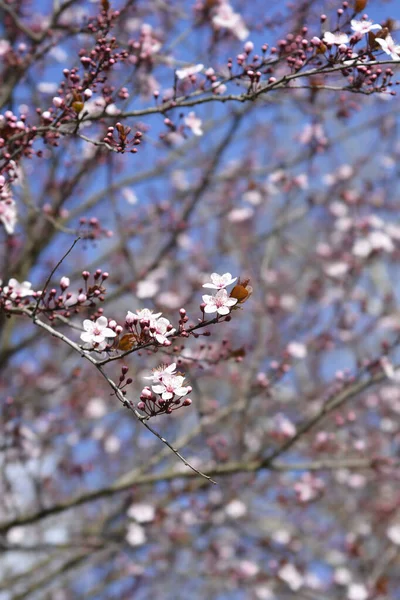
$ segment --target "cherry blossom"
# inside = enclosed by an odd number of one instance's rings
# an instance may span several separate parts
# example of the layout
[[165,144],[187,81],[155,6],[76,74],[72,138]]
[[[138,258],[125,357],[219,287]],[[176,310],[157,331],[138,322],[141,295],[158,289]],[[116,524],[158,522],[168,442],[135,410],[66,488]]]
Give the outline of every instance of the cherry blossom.
[[150,309],[145,308],[136,311],[136,313],[132,313],[131,311],[127,311],[126,322],[131,324],[140,320],[148,320],[151,322],[159,318],[162,314],[161,312],[157,313],[153,313]]
[[348,600],[367,600],[368,596],[369,596],[367,588],[362,584],[360,583],[351,583],[348,588],[347,592],[347,596]]
[[212,20],[213,26],[216,28],[229,29],[239,40],[244,41],[249,36],[249,32],[240,14],[236,13],[228,2],[224,0],[217,8]]
[[215,296],[203,295],[203,302],[207,305],[203,308],[205,313],[212,313],[216,312],[220,315],[225,315],[229,314],[231,307],[237,303],[237,299],[229,297],[225,289],[220,289]]
[[195,64],[197,65],[193,65],[180,69],[176,70],[176,75],[178,79],[182,80],[187,78],[200,72],[204,69],[204,65],[202,64]]
[[362,34],[366,34],[373,30],[379,30],[383,28],[378,24],[373,24],[373,21],[367,20],[357,20],[353,19],[352,21],[351,19],[351,27],[354,32]]
[[169,345],[170,341],[166,339],[175,333],[176,329],[172,328],[169,320],[163,317],[158,318],[150,322],[150,336],[155,338],[160,345]]
[[10,235],[14,233],[17,222],[17,206],[15,200],[10,196],[5,200],[0,199],[0,221],[2,222],[6,232]]
[[168,375],[175,374],[176,368],[176,363],[172,363],[172,364],[168,366],[164,365],[161,365],[155,369],[154,369],[152,374],[153,375],[144,377],[144,379],[147,379],[152,381],[155,382],[153,383],[162,381],[164,376]]
[[183,376],[170,374],[165,374],[159,384],[152,386],[152,390],[155,394],[160,395],[162,399],[166,401],[171,399],[175,396],[179,396],[181,397],[187,395],[193,389],[189,386],[183,386],[185,380]]
[[380,45],[382,49],[386,54],[390,55],[393,60],[398,61],[400,60],[400,45],[396,44],[391,35],[390,34],[384,39],[380,38],[376,38],[375,41]]
[[216,273],[212,273],[210,277],[211,281],[206,283],[201,287],[205,288],[214,289],[219,290],[225,288],[233,283],[237,280],[237,277],[233,278],[231,273],[227,272],[226,274],[220,275]]
[[97,350],[104,350],[107,345],[107,338],[112,338],[116,336],[116,333],[108,327],[108,321],[105,315],[97,318],[96,322],[86,319],[83,322],[83,326],[85,330],[79,338],[86,343],[86,347],[93,348]]
[[389,527],[386,532],[387,536],[393,544],[400,546],[400,523],[396,524],[394,524]]
[[349,41],[349,37],[346,33],[338,32],[333,33],[328,31],[324,33],[323,41],[328,44],[332,45],[336,45],[347,44]]
[[203,135],[202,124],[202,120],[196,116],[195,112],[191,111],[184,119],[185,124],[190,130],[191,128],[192,133],[197,136],[201,136]]
[[289,563],[286,564],[279,569],[278,574],[279,578],[287,584],[290,589],[294,591],[298,591],[304,584],[304,578],[295,566]]
[[31,289],[32,285],[30,282],[26,281],[19,283],[15,278],[11,278],[8,283],[8,285],[3,288],[3,293],[13,300],[17,299],[18,297],[22,298],[30,296],[35,292]]

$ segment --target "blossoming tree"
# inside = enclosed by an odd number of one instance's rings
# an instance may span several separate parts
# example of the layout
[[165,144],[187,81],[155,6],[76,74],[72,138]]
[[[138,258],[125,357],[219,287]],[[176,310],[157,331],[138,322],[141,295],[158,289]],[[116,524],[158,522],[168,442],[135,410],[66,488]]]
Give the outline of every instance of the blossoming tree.
[[120,0],[0,0],[0,332],[1,344],[0,599],[17,598],[218,598],[271,600],[285,598],[369,600],[398,597],[400,553],[399,444],[400,383],[398,286],[400,263],[397,76],[400,57],[399,7],[384,0],[271,2]]

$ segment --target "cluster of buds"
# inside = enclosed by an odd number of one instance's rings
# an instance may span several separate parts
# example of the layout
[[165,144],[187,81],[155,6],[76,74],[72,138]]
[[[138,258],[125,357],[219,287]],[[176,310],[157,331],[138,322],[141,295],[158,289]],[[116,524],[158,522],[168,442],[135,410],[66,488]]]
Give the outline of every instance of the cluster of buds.
[[141,139],[143,135],[142,132],[138,131],[129,139],[128,137],[131,131],[131,127],[125,127],[119,122],[113,127],[109,127],[108,132],[103,141],[109,146],[119,153],[123,153],[130,148],[130,152],[136,153],[138,149],[134,147],[141,143]]
[[184,376],[176,371],[176,364],[174,363],[168,366],[162,365],[153,371],[152,375],[144,378],[151,380],[153,385],[143,388],[137,408],[150,417],[162,414],[169,414],[183,406],[190,406],[193,401],[189,398],[183,398],[192,391],[192,387],[185,384]]

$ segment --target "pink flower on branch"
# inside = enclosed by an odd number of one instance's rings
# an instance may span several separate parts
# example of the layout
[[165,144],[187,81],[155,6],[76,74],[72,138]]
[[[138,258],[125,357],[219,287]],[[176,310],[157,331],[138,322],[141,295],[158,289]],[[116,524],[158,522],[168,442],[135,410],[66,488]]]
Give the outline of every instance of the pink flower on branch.
[[333,33],[328,31],[324,33],[323,41],[327,44],[332,45],[336,45],[347,44],[349,41],[349,37],[346,33],[338,32]]
[[357,20],[353,19],[352,21],[351,19],[351,26],[352,30],[356,33],[362,34],[366,34],[373,30],[379,30],[383,28],[378,24],[373,24],[373,21],[367,20]]
[[200,72],[204,69],[204,65],[202,64],[198,64],[196,65],[192,65],[181,69],[177,69],[176,71],[176,75],[179,80],[182,80],[187,78]]
[[203,295],[203,302],[205,303],[204,312],[208,314],[216,312],[222,316],[228,315],[232,307],[237,303],[237,299],[229,297],[225,289],[220,289],[215,296]]
[[385,39],[377,38],[375,40],[381,47],[386,54],[390,55],[393,60],[398,61],[400,60],[400,45],[396,44],[391,35],[388,35]]
[[197,136],[201,136],[203,135],[202,124],[202,120],[196,116],[195,112],[191,111],[184,119],[185,124],[190,130],[191,128],[192,133]]
[[100,351],[105,349],[107,345],[107,338],[112,338],[116,336],[116,332],[108,327],[108,321],[105,316],[101,316],[94,322],[88,319],[83,320],[83,326],[85,330],[81,335],[80,338],[85,343],[87,348],[91,348]]
[[233,278],[230,273],[226,273],[222,275],[216,273],[212,273],[210,277],[211,281],[203,284],[203,288],[215,289],[219,290],[225,288],[233,283],[237,280],[237,277]]
[[189,386],[183,386],[185,380],[183,376],[166,373],[162,378],[159,384],[152,386],[152,390],[155,394],[160,395],[162,399],[166,401],[171,399],[175,396],[181,397],[187,395],[193,389]]

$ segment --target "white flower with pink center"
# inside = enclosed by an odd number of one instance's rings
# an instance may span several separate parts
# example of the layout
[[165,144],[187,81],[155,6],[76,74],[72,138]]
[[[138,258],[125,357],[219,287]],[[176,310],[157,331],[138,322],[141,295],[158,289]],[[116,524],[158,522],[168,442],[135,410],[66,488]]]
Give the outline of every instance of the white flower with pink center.
[[143,308],[145,309],[137,310],[135,314],[130,311],[127,312],[126,321],[129,323],[133,323],[139,320],[148,320],[151,322],[159,318],[162,314],[161,312],[157,313],[153,313],[151,309]]
[[220,275],[216,273],[212,273],[210,277],[211,281],[206,283],[201,287],[205,288],[216,289],[218,290],[223,289],[235,282],[237,279],[237,277],[233,278],[231,274],[227,273]]
[[397,61],[400,60],[400,45],[396,44],[391,35],[388,35],[385,39],[377,38],[375,40],[381,47],[386,54],[390,55],[392,59]]
[[323,39],[323,40],[326,44],[333,45],[338,45],[347,44],[349,41],[349,37],[346,33],[338,32],[333,33],[331,32],[325,32]]
[[190,130],[191,128],[192,133],[197,136],[201,136],[203,135],[202,124],[202,120],[196,116],[195,112],[191,111],[184,119],[185,124]]
[[116,332],[108,327],[108,319],[104,316],[97,318],[96,322],[86,319],[83,322],[83,326],[85,330],[81,335],[80,339],[85,342],[88,348],[93,348],[97,350],[104,350],[107,345],[107,338],[112,338],[116,336]]
[[19,283],[15,278],[11,278],[8,283],[8,285],[3,288],[3,293],[8,296],[13,300],[33,295],[34,291],[31,289],[32,285],[30,282],[26,281]]
[[228,315],[232,307],[237,303],[237,299],[229,297],[225,289],[220,289],[215,296],[204,295],[202,299],[205,304],[204,311],[206,313],[212,313],[217,312],[220,316]]
[[351,19],[351,27],[354,32],[361,34],[366,34],[373,30],[379,30],[383,28],[378,24],[373,24],[373,21],[367,20],[357,20],[353,19],[352,21]]
[[182,80],[187,78],[200,72],[204,69],[204,65],[202,64],[196,64],[198,65],[193,65],[180,69],[176,70],[176,75],[178,79]]
[[249,32],[240,14],[236,13],[228,2],[225,1],[219,5],[212,19],[213,26],[217,29],[229,29],[239,40],[244,41],[249,36]]
[[169,345],[170,341],[166,338],[174,334],[176,330],[172,328],[169,320],[163,317],[160,317],[150,322],[150,336],[155,338],[159,344],[164,345]]
[[175,396],[184,396],[190,392],[192,388],[189,386],[183,386],[184,382],[184,377],[179,375],[165,374],[161,382],[157,385],[152,386],[152,390],[155,394],[160,395],[162,399],[166,401],[171,399]]
[[175,374],[176,368],[176,363],[172,363],[172,364],[168,366],[164,365],[161,365],[155,369],[154,369],[152,374],[153,375],[144,377],[144,379],[146,379],[150,380],[154,383],[162,382],[164,377],[167,376]]
[[2,222],[6,232],[10,235],[14,233],[17,222],[17,208],[16,203],[13,198],[9,197],[5,200],[0,200],[0,221]]

